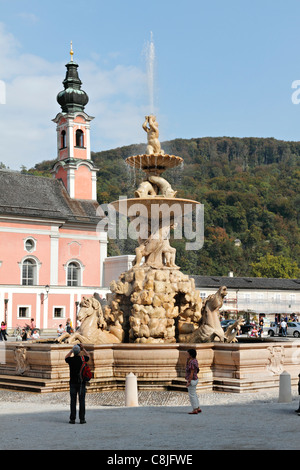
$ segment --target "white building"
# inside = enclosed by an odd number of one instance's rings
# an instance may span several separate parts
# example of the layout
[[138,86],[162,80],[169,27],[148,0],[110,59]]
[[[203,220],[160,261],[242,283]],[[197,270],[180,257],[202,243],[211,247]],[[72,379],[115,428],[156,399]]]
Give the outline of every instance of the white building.
[[221,311],[230,316],[235,316],[239,313],[246,313],[253,316],[257,316],[262,314],[271,321],[274,321],[275,314],[282,314],[290,316],[295,313],[300,319],[300,279],[277,279],[250,277],[236,277],[230,276],[226,277],[210,276],[197,276],[192,276],[195,280],[196,287],[200,292],[201,297],[205,298],[209,295],[216,292],[220,286],[226,286],[228,293],[226,297]]

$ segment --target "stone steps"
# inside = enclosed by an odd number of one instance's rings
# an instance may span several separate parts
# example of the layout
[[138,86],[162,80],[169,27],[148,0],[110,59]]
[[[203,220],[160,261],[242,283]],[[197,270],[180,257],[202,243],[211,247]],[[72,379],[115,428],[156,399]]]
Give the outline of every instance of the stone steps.
[[[31,377],[20,376],[8,375],[0,375],[0,388],[3,389],[31,392],[40,393],[51,392],[56,391],[57,384],[52,381],[53,380]],[[68,390],[68,386],[62,384],[61,390]]]

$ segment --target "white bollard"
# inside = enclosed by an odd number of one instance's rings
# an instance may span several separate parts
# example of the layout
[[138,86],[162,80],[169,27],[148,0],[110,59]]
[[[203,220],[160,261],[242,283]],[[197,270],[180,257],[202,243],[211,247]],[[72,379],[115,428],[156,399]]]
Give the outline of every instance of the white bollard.
[[291,377],[289,373],[285,371],[283,371],[280,376],[279,391],[279,398],[278,402],[281,403],[288,403],[292,402],[291,381]]
[[126,377],[125,390],[125,406],[129,406],[131,407],[138,406],[138,393],[137,382],[137,378],[133,373],[129,373]]

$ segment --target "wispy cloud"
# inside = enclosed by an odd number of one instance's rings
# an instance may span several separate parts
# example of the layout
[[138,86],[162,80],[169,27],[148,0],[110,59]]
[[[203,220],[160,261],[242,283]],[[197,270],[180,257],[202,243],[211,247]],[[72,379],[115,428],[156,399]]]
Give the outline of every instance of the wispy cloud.
[[34,13],[26,12],[22,12],[17,15],[25,21],[32,24],[35,23],[36,23],[40,20],[39,19]]

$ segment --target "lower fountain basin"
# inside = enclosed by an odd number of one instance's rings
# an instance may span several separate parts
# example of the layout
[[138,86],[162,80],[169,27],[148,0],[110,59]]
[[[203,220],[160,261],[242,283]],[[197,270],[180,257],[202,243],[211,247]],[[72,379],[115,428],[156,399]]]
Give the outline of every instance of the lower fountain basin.
[[[279,387],[280,374],[284,371],[290,373],[292,385],[298,384],[300,342],[293,342],[234,343],[170,344],[139,344],[133,343],[125,344],[85,345],[91,357],[90,361],[93,377],[88,387],[89,392],[117,390],[124,390],[127,375],[132,372],[137,376],[139,390],[171,390],[186,391],[185,366],[187,355],[186,351],[190,348],[196,348],[200,371],[199,375],[198,391],[215,391],[235,393],[252,392]],[[64,359],[72,346],[65,344],[9,342],[1,346],[2,356],[0,366],[0,387],[5,388],[41,392],[52,392],[69,390],[69,368]]]
[[156,215],[161,209],[162,215],[165,210],[167,218],[173,213],[176,218],[190,213],[196,209],[196,207],[202,205],[197,201],[178,198],[170,198],[159,196],[153,196],[153,197],[122,199],[114,201],[109,204],[113,209],[122,214],[128,216],[136,216],[138,211],[143,218],[145,213],[146,218],[156,217]]

